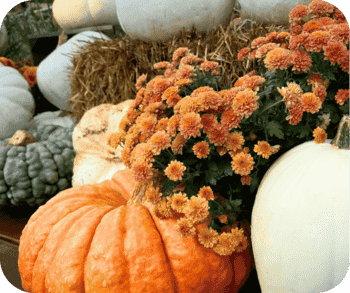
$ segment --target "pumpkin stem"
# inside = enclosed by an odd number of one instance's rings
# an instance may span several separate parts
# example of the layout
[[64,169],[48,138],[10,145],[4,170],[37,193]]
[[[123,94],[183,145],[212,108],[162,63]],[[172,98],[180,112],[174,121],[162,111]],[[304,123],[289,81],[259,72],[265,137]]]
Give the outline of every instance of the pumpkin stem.
[[335,137],[332,141],[332,145],[338,148],[343,149],[350,149],[349,141],[350,127],[349,129],[350,120],[350,116],[348,115],[344,115],[340,122],[337,133]]
[[132,194],[132,196],[128,201],[126,205],[129,205],[137,203],[142,204],[143,200],[143,198],[148,187],[149,187],[149,183],[145,182],[147,183],[137,183],[134,188]]

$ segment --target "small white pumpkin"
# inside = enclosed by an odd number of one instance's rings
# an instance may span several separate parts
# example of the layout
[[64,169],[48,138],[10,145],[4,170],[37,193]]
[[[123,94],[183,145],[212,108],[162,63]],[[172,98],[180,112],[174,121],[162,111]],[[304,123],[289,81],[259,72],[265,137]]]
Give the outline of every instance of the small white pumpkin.
[[[349,116],[345,116],[341,122],[338,133],[333,146],[330,139],[323,144],[317,144],[313,141],[306,142],[290,150],[281,156],[269,169],[265,175],[259,187],[252,213],[252,224],[251,229],[252,245],[258,277],[262,292],[279,292],[312,293],[325,292],[335,287],[345,278],[349,265],[349,134]],[[335,148],[347,144],[347,148]]]
[[33,116],[35,108],[35,102],[33,97],[29,90],[29,84],[21,74],[15,69],[9,66],[5,66],[0,62],[0,139],[10,138],[18,129],[27,129]]
[[116,4],[118,19],[121,26],[125,33],[132,38],[138,39],[144,41],[166,41],[179,33],[181,29],[185,28],[188,32],[194,25],[198,32],[208,32],[212,31],[213,25],[213,21],[215,18],[215,28],[219,27],[220,23],[224,27],[229,24],[235,2],[234,0],[174,0],[170,1],[158,0],[150,0],[146,1],[138,0],[115,0]]
[[238,0],[241,7],[240,14],[241,19],[249,19],[255,21],[259,23],[269,24],[284,25],[288,25],[289,21],[289,14],[292,9],[298,5],[302,4],[307,5],[313,1],[311,0],[258,0]]
[[69,75],[72,64],[71,60],[74,52],[78,51],[80,46],[86,45],[86,41],[94,41],[93,37],[109,40],[110,38],[101,33],[90,31],[87,31],[80,33],[70,39],[65,43],[58,47],[40,63],[37,69],[37,83],[41,92],[47,100],[61,110],[71,111],[71,106],[66,102],[71,98],[71,93]]
[[97,106],[85,112],[83,116],[73,132],[73,146],[76,153],[73,170],[72,186],[99,183],[105,180],[110,180],[117,170],[126,169],[120,158],[121,152],[120,146],[116,149],[111,148],[108,144],[108,139],[111,134],[118,131],[119,125],[122,118],[126,113],[134,100],[127,100],[117,105],[105,104]]
[[62,29],[72,29],[76,28],[96,26],[107,25],[116,25],[119,23],[117,17],[115,0],[55,0],[52,5],[53,15],[56,21]]

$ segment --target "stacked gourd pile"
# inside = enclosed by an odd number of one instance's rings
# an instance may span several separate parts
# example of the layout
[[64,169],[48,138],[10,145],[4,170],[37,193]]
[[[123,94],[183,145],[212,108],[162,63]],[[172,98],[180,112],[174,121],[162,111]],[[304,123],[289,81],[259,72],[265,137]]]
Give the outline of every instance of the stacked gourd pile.
[[[302,83],[308,89],[301,103],[302,88],[291,82],[277,90],[283,98],[269,95],[280,77],[273,67],[285,66],[278,58],[291,62],[287,55],[290,33],[275,33],[254,40],[250,46],[258,49],[241,48],[238,59],[254,59],[257,52],[262,55],[258,59],[271,67],[259,77],[254,70],[237,79],[231,90],[218,88],[216,81],[218,65],[191,54],[183,57],[188,48],[177,48],[171,58],[175,64],[157,61],[156,68],[165,71],[163,76],[157,76],[146,85],[146,75],[138,77],[136,99],[116,105],[106,104],[97,106],[86,112],[75,129],[74,145],[80,153],[86,153],[86,163],[79,162],[82,171],[85,163],[89,174],[95,166],[102,166],[102,176],[91,176],[85,181],[78,180],[77,186],[61,192],[49,201],[31,217],[22,234],[19,251],[19,269],[24,290],[31,292],[190,292],[237,293],[254,266],[253,251],[262,289],[272,293],[278,290],[301,292],[317,292],[328,290],[341,281],[348,261],[348,226],[348,204],[349,116],[340,119],[340,113],[349,112],[343,107],[348,104],[348,81],[341,80],[341,91],[323,95],[328,88],[321,76],[314,75]],[[157,173],[165,160],[155,160],[181,155],[187,138],[210,134],[201,146],[185,149],[195,159],[187,163],[194,174],[201,169],[201,164],[208,155],[232,155],[232,165],[223,172],[216,163],[203,171],[219,176],[232,176],[232,182],[242,175],[238,190],[250,190],[257,185],[257,169],[254,183],[249,175],[249,164],[240,157],[249,158],[253,152],[250,147],[240,148],[244,143],[251,144],[258,137],[253,133],[243,136],[237,131],[230,132],[232,139],[220,143],[220,132],[225,133],[224,125],[237,125],[249,121],[250,111],[263,106],[270,118],[278,115],[283,101],[291,114],[279,124],[270,120],[265,129],[260,130],[265,115],[254,115],[254,132],[273,141],[284,137],[281,124],[287,131],[304,112],[308,115],[307,124],[296,132],[297,138],[310,137],[309,117],[316,128],[315,107],[319,110],[324,102],[339,126],[335,141],[326,140],[329,123],[324,115],[313,134],[316,139],[295,146],[277,159],[262,181],[257,196],[259,207],[255,208],[251,236],[249,222],[244,220],[225,227],[222,247],[235,247],[227,255],[214,252],[211,235],[196,237],[202,230],[209,231],[208,221],[196,222],[196,226],[179,225],[177,220],[191,209],[182,208],[181,201],[173,201],[159,188],[165,181],[168,194],[176,193],[178,199],[193,188],[170,176],[181,178],[184,170],[178,161]],[[222,205],[213,216],[223,224],[235,217],[236,207],[226,194],[213,194],[206,190],[214,199],[210,208],[222,201],[231,213],[227,216]],[[339,46],[346,54],[337,60],[336,74],[348,77],[348,37],[339,30]],[[308,9],[316,13],[318,8],[331,10],[335,19],[331,24],[348,32],[342,12],[318,0],[314,0]],[[254,156],[262,160],[279,152],[281,146],[260,142],[254,146]],[[188,64],[204,63],[201,69],[209,72],[203,80],[198,73],[196,82],[211,82],[212,87],[191,88],[192,70]],[[109,169],[115,162],[120,163],[119,157],[132,168],[115,171]],[[305,26],[306,29],[331,20],[323,19]],[[260,100],[264,100],[264,105],[258,105],[256,93],[263,88]],[[322,179],[322,183],[310,180],[313,174]],[[155,175],[149,176],[151,158]],[[307,16],[308,7],[302,6],[299,10]],[[94,156],[99,157],[90,167],[88,162]],[[230,238],[234,231],[239,234],[239,240]],[[310,264],[304,263],[300,256],[309,257]],[[327,235],[332,229],[345,232]],[[204,213],[202,206],[197,209],[194,214]],[[326,222],[318,224],[326,213]],[[320,168],[330,160],[326,170]],[[204,148],[210,142],[213,149]],[[112,164],[99,162],[100,158]],[[238,110],[245,114],[238,117]],[[157,157],[162,150],[164,157]],[[333,192],[340,185],[340,192]],[[283,251],[287,244],[290,251]],[[337,182],[333,173],[341,179]],[[261,86],[266,79],[269,84]],[[294,144],[288,140],[285,145]],[[124,145],[122,153],[118,148]],[[142,134],[140,129],[149,131]],[[312,274],[309,281],[305,277]],[[315,233],[322,236],[316,239]],[[332,219],[339,212],[340,216]],[[188,93],[186,97],[179,96]]]
[[36,67],[24,66],[18,69],[14,61],[0,56],[0,178],[0,206],[10,205],[17,206],[38,206],[43,204],[58,192],[71,187],[73,165],[75,154],[72,143],[72,132],[75,126],[68,117],[58,118],[59,112],[45,112],[33,117],[36,105],[30,90],[36,83]]

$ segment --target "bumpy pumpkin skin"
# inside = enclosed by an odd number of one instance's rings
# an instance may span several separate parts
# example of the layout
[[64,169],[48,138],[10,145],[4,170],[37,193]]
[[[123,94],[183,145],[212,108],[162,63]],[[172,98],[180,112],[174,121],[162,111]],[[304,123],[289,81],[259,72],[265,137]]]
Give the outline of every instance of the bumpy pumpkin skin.
[[[112,180],[106,180],[98,184],[73,187],[61,192],[37,210],[30,219],[22,233],[19,250],[19,269],[24,290],[35,293],[50,292],[84,292],[88,293],[103,292],[182,292],[192,292],[235,293],[242,286],[249,274],[251,267],[251,257],[248,249],[242,253],[230,256],[221,256],[201,245],[195,236],[184,238],[178,235],[174,226],[176,219],[159,219],[154,214],[154,206],[150,203],[125,205],[130,198],[135,183],[128,168],[115,173]],[[197,230],[208,224],[201,224]]]

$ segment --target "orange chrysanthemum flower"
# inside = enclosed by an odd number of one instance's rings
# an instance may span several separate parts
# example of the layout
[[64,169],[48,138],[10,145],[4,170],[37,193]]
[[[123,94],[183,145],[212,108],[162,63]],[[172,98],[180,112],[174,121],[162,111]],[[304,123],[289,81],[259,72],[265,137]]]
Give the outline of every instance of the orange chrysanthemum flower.
[[326,31],[313,31],[304,42],[304,46],[307,51],[314,52],[320,52],[325,45],[327,44],[331,37],[330,33]]
[[324,129],[323,129],[319,127],[317,127],[313,132],[314,140],[316,144],[324,143],[325,142],[327,138],[327,134]]
[[292,36],[291,37],[289,43],[289,49],[292,50],[296,50],[303,46],[307,39],[309,35],[309,34],[304,32],[298,35]]
[[169,120],[169,118],[160,118],[162,119],[158,120],[158,122],[156,126],[156,131],[167,131],[167,127]]
[[280,45],[275,43],[267,43],[258,48],[255,57],[257,58],[261,58],[265,56],[268,52],[272,50],[280,47]]
[[320,17],[322,18],[318,18],[317,21],[320,22],[323,27],[329,25],[331,25],[335,23],[334,21],[335,20],[329,17]]
[[208,138],[210,142],[216,146],[220,146],[224,144],[226,140],[228,134],[228,130],[223,126],[217,122],[208,133]]
[[238,60],[242,60],[247,57],[249,52],[250,52],[250,48],[246,47],[242,48],[238,53],[237,58]]
[[193,97],[198,97],[201,93],[208,92],[214,92],[216,91],[212,88],[208,86],[203,86],[205,87],[200,87],[196,89],[192,92],[190,96]]
[[206,113],[201,116],[201,121],[202,127],[204,132],[208,133],[208,132],[212,131],[213,127],[217,124],[218,124],[217,117],[215,115],[207,113]]
[[294,73],[300,73],[307,72],[312,65],[312,59],[311,57],[306,51],[302,50],[292,50],[291,59],[292,57],[292,62],[294,65],[292,69],[292,71],[297,71]]
[[154,153],[152,147],[147,143],[138,143],[134,148],[131,153],[130,156],[130,163],[132,164],[138,160],[140,160],[139,159],[148,164],[149,164],[153,163],[154,159]]
[[179,79],[179,80],[175,82],[175,86],[180,87],[189,85],[192,81],[191,79],[186,78],[183,78]]
[[171,180],[173,181],[177,181],[182,180],[183,174],[183,173],[186,169],[186,168],[183,163],[176,160],[174,160],[170,162],[167,167],[164,171],[166,176]]
[[135,85],[137,90],[140,91],[140,89],[145,87],[146,86],[147,74],[142,74],[137,80]]
[[290,34],[291,36],[295,36],[299,34],[301,31],[302,33],[302,28],[300,24],[291,24],[290,27]]
[[209,248],[213,248],[214,246],[218,241],[218,235],[219,235],[217,231],[212,229],[211,227],[205,227],[201,229],[198,235],[198,240],[204,247]]
[[167,103],[169,107],[174,107],[181,99],[181,98],[178,93],[178,86],[174,86],[167,88],[164,92],[162,96],[162,100],[166,100],[166,104]]
[[240,152],[234,156],[231,164],[232,166],[232,168],[236,175],[237,174],[242,175],[242,176],[250,174],[253,169],[254,161],[251,155],[249,154],[245,154],[244,152]]
[[204,186],[201,188],[200,189],[198,193],[198,197],[202,197],[206,199],[207,200],[214,200],[214,194],[210,186]]
[[194,71],[194,66],[189,65],[185,64],[187,65],[180,65],[180,66],[175,75],[176,79],[177,80],[178,80],[191,77]]
[[220,156],[222,156],[226,154],[227,153],[227,149],[226,147],[222,145],[223,146],[217,146],[216,149]]
[[349,43],[349,25],[346,23],[343,23],[335,25],[329,30],[330,35],[331,35],[333,40],[338,41],[342,43],[347,44]]
[[345,72],[349,73],[349,51],[348,49],[344,59],[343,58],[340,64],[341,69]]
[[235,98],[232,103],[232,109],[237,113],[243,117],[244,117],[248,118],[257,108],[258,110],[259,105],[257,101],[259,98],[255,91],[249,90],[246,90],[239,92]]
[[212,69],[216,69],[218,66],[218,62],[207,61],[203,61],[205,62],[201,63],[200,68],[201,69],[207,72],[211,70]]
[[254,48],[258,48],[267,43],[269,42],[266,39],[266,37],[259,37],[255,39],[254,39],[251,44],[251,47]]
[[334,5],[333,18],[337,21],[335,22],[340,23],[347,22],[345,15],[335,6]]
[[33,87],[37,82],[36,75],[37,77],[37,67],[28,67],[24,70],[23,75],[23,76],[27,81],[30,87]]
[[279,42],[278,38],[277,37],[279,33],[277,32],[273,32],[269,33],[266,37],[266,40],[269,42]]
[[201,159],[203,158],[207,158],[210,152],[210,148],[208,143],[206,141],[202,141],[197,143],[193,146],[193,151],[197,158]]
[[169,118],[167,129],[167,131],[170,137],[174,137],[176,135],[177,129],[178,129],[180,125],[180,121],[179,116],[175,115],[173,115],[173,116]]
[[260,85],[265,82],[265,78],[264,78],[260,76],[251,76],[249,77],[243,81],[243,85],[241,85],[247,89],[250,89],[254,91],[258,91],[259,89],[259,85]]
[[311,85],[309,84],[315,85],[316,83],[323,84],[323,80],[322,76],[318,73],[315,73],[315,74],[309,77],[307,81],[308,84]]
[[338,104],[342,106],[343,106],[345,101],[349,99],[349,89],[339,89],[336,95],[335,94],[335,99]]
[[[4,66],[8,66],[12,67],[16,69],[16,66],[14,61],[5,57],[0,57],[0,61]],[[27,67],[28,66],[24,66],[24,67],[21,67],[23,68],[25,67],[26,69]]]
[[195,63],[199,62],[197,57],[191,53],[186,56],[185,56],[181,59],[180,64],[185,64],[183,65]]
[[290,23],[300,21],[301,19],[309,14],[308,9],[309,8],[305,5],[298,5],[292,9],[289,14],[289,21]]
[[161,69],[167,69],[170,64],[169,62],[165,61],[161,62],[159,62],[153,65],[155,66],[152,66],[156,69],[160,70]]
[[251,181],[251,177],[248,175],[243,176],[241,177],[241,181],[242,185],[249,185]]
[[316,84],[312,86],[312,92],[319,98],[322,103],[323,103],[325,99],[327,94],[325,86],[322,84],[320,84],[316,83]]
[[143,160],[139,159],[132,164],[131,171],[133,176],[136,181],[141,182],[147,182],[150,180],[151,180],[153,174],[151,169],[152,165]]
[[185,206],[188,201],[186,194],[179,192],[180,193],[176,193],[171,196],[171,208],[178,213],[183,213],[183,210]]
[[285,39],[290,39],[290,34],[287,32],[283,31],[279,33],[278,32],[277,39],[277,40],[281,41]]
[[281,48],[277,48],[268,52],[264,60],[264,63],[268,70],[272,71],[273,73],[276,69],[280,69],[285,70],[291,65],[292,65],[291,51],[287,49]]
[[316,112],[318,112],[321,107],[322,107],[322,103],[320,99],[313,93],[305,93],[301,95],[299,99],[304,111],[309,112],[313,114]]
[[264,141],[258,141],[258,144],[254,146],[254,152],[255,152],[259,155],[266,159],[267,159],[271,156],[272,152],[272,148],[268,142]]
[[146,135],[150,135],[154,133],[157,124],[157,120],[156,116],[148,113],[142,113],[136,120],[136,124],[140,129],[142,133]]
[[172,59],[174,63],[175,63],[179,62],[180,58],[188,52],[188,48],[184,47],[182,47],[178,48],[173,54],[173,58]]
[[196,234],[196,230],[194,226],[193,228],[193,221],[184,217],[183,217],[179,219],[178,219],[176,224],[175,225],[177,233],[182,237],[188,237]]
[[331,14],[334,10],[334,6],[331,4],[325,1],[319,0],[313,0],[308,6],[309,13],[312,14],[316,15],[318,16],[319,14],[323,15],[327,15]]
[[191,198],[186,204],[183,210],[183,212],[187,218],[194,222],[200,221],[208,217],[209,215],[209,207],[208,202],[206,198],[196,196],[192,196]]
[[322,30],[322,24],[316,20],[311,20],[309,21],[303,25],[303,30],[304,32],[313,33],[311,32]]
[[171,139],[169,135],[164,131],[159,131],[152,135],[148,141],[148,143],[152,148],[155,155],[159,155],[161,151],[171,146],[170,141],[171,143]]
[[[230,107],[234,99],[239,91],[242,91],[238,88],[234,87],[228,90],[222,90],[219,92],[218,93],[221,97],[221,107],[223,107],[222,112],[229,107]],[[260,80],[259,81],[260,83]]]
[[249,59],[252,60],[256,59],[256,54],[258,49],[253,50],[250,54]]
[[200,99],[198,100],[202,106],[201,110],[203,110],[203,111],[211,109],[212,110],[217,110],[219,106],[221,106],[222,102],[221,104],[222,99],[220,95],[217,92],[213,91],[207,91],[209,92],[204,92],[199,94],[198,98]]
[[347,53],[347,49],[345,45],[337,41],[329,41],[327,45],[323,47],[325,57],[324,60],[330,60],[331,64],[334,65],[335,65],[335,63],[341,64],[343,61]]
[[173,141],[171,145],[171,149],[174,154],[182,154],[182,150],[187,140],[188,139],[184,138],[182,134],[180,133],[179,132]]
[[249,137],[252,141],[256,139],[257,139],[257,137],[254,133],[250,133],[249,136]]
[[155,187],[151,186],[149,187],[148,187],[145,193],[145,199],[155,205],[158,203],[161,198],[161,194],[162,195],[159,189],[159,187],[153,188]]
[[241,149],[244,143],[244,138],[242,134],[242,132],[232,132],[228,134],[226,142],[226,148],[231,151],[235,151]]
[[181,118],[180,123],[180,127],[179,129],[181,134],[186,138],[194,137],[199,136],[201,135],[200,130],[202,127],[200,114],[192,112],[186,114]]

